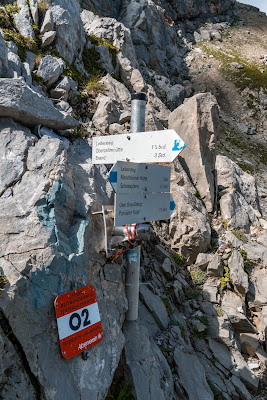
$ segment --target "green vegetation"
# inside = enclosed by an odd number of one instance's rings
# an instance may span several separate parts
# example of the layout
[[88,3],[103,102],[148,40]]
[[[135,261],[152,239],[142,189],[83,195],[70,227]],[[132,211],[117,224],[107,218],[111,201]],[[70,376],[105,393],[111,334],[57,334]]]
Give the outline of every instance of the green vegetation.
[[181,332],[182,337],[185,337],[186,333],[186,329],[182,323],[180,321],[176,320],[171,320],[171,321],[170,325],[174,326],[178,326]]
[[171,256],[174,261],[175,262],[177,266],[182,267],[184,266],[185,262],[184,256],[182,254],[176,253],[172,253],[172,255]]
[[192,300],[197,298],[201,293],[202,289],[199,287],[190,287],[185,290],[185,295],[188,300]]
[[5,41],[11,41],[11,40],[17,45],[18,49],[18,54],[21,59],[21,61],[25,61],[26,57],[26,52],[29,51],[36,53],[38,52],[38,47],[36,41],[30,38],[25,37],[23,36],[19,33],[10,29],[3,29],[4,37]]
[[221,279],[221,288],[224,289],[226,288],[230,281],[230,272],[229,268],[225,266],[224,269],[224,275]]
[[244,264],[244,268],[245,272],[246,272],[250,271],[253,266],[252,262],[247,256],[247,254],[245,250],[240,249],[239,251],[243,258]]
[[5,275],[1,273],[0,274],[0,299],[2,296],[2,292],[5,286],[8,282],[8,281]]
[[161,299],[164,305],[169,316],[173,315],[173,311],[171,306],[170,301],[169,299],[165,297],[161,297]]
[[198,330],[196,325],[195,324],[192,328],[191,332],[193,336],[200,338],[204,338],[203,339],[207,337],[208,333],[208,328],[207,328],[204,330],[198,331],[200,330]]
[[159,348],[165,357],[167,357],[167,356],[171,351],[172,350],[168,347],[162,346],[163,345],[159,346]]
[[118,51],[118,50],[113,44],[113,42],[105,39],[100,38],[94,35],[89,35],[89,38],[92,44],[96,46],[105,45],[110,53],[112,58],[112,64],[115,69],[116,66],[116,59]]
[[190,273],[192,279],[195,286],[197,286],[202,289],[205,282],[206,282],[207,278],[207,274],[206,272],[201,270],[202,269],[196,268],[198,269],[191,270]]
[[224,315],[224,311],[223,311],[222,307],[218,306],[217,308],[216,306],[216,312],[219,317],[220,317]]
[[196,315],[195,318],[196,319],[198,320],[203,324],[207,326],[208,326],[208,320],[207,316],[204,315],[200,316]]
[[219,247],[217,242],[218,236],[218,235],[215,229],[211,228],[211,238],[210,247],[210,251],[214,253],[218,250],[218,246]]
[[238,162],[238,166],[245,172],[252,174],[253,174],[254,171],[254,167],[252,165],[244,163]]
[[246,243],[247,241],[248,243],[248,240],[244,232],[243,232],[239,230],[233,230],[232,233],[240,240]]
[[131,385],[126,385],[120,392],[118,395],[114,394],[111,394],[111,393],[107,395],[106,400],[134,400],[134,395],[133,397],[132,392],[133,386]]

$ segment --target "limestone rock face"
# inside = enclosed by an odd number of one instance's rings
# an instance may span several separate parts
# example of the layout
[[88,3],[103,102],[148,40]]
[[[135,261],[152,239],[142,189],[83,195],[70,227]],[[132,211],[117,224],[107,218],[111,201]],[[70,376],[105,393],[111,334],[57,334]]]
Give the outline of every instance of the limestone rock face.
[[4,38],[2,29],[0,27],[0,77],[6,72],[7,68],[7,62],[8,64],[7,55],[7,49]]
[[1,166],[0,177],[0,196],[9,187],[19,181],[26,170],[25,161],[28,150],[37,140],[35,136],[31,134],[30,130],[17,124],[10,118],[3,118],[0,120],[1,140],[2,145],[0,149]]
[[53,21],[57,27],[56,43],[56,47],[59,53],[64,59],[70,63],[74,62],[76,58],[79,58],[82,53],[85,42],[85,35],[80,15],[80,5],[78,1],[58,0],[52,0],[50,4],[50,8],[52,15]]
[[38,124],[43,124],[53,129],[63,129],[72,128],[79,125],[78,121],[67,115],[61,112],[56,108],[51,100],[39,94],[26,84],[23,79],[14,79],[2,78],[0,81],[0,117],[10,117],[17,121],[22,123],[27,126],[32,127]]
[[[136,396],[139,400],[154,399],[165,400],[174,396],[174,383],[170,368],[166,360],[156,344],[150,341],[149,335],[145,327],[138,321],[128,321],[124,327],[124,333],[126,341],[125,346],[125,350],[126,364],[130,372],[130,376],[135,388]],[[140,358],[140,353],[143,356]]]
[[230,274],[231,280],[237,292],[244,296],[248,291],[248,276],[244,270],[244,263],[242,255],[236,250],[234,250],[231,256],[228,261],[228,265],[230,270]]
[[[100,203],[110,204],[111,187],[107,179],[107,172],[104,166],[96,167],[91,164],[91,148],[87,140],[79,140],[67,151],[62,141],[46,135],[36,142],[27,129],[11,122],[9,130],[3,126],[0,134],[1,150],[4,146],[8,155],[8,149],[12,147],[19,162],[21,158],[25,165],[24,172],[17,183],[14,176],[12,187],[6,188],[0,199],[1,242],[0,269],[7,279],[7,283],[1,299],[1,310],[9,325],[6,337],[1,329],[1,343],[9,341],[12,333],[20,345],[20,351],[27,362],[21,366],[17,353],[7,345],[1,352],[1,377],[9,366],[14,374],[0,383],[8,399],[15,395],[19,389],[25,390],[25,399],[34,400],[36,387],[46,400],[52,398],[60,399],[63,392],[66,399],[84,398],[89,397],[94,400],[105,398],[117,366],[124,343],[124,338],[121,328],[127,308],[121,267],[115,263],[104,269],[105,258],[98,254],[104,232],[100,216],[89,216],[89,210],[97,210]],[[91,349],[89,359],[85,362],[80,355],[67,362],[61,355],[54,313],[54,301],[57,295],[88,284],[93,284],[96,290],[105,336],[101,344]],[[0,162],[4,169],[8,167],[7,161],[1,157]],[[15,366],[11,368],[9,360],[16,362]],[[1,316],[1,328],[4,321]]]
[[26,0],[18,0],[17,3],[19,10],[19,12],[14,14],[14,21],[17,28],[21,35],[33,39],[35,36],[32,26],[32,22],[28,5]]
[[166,12],[160,3],[156,5],[152,0],[146,0],[141,2],[133,1],[125,1],[124,6],[120,15],[120,19],[126,27],[130,29],[138,60],[143,64],[157,73],[173,77],[178,76],[181,71],[181,49],[181,45],[178,41],[178,37],[172,26],[172,19],[169,24],[166,18]]
[[245,172],[234,162],[227,157],[221,155],[217,155],[216,159],[217,181],[222,190],[227,188],[234,189],[243,196],[247,203],[256,210],[260,211],[259,201],[257,187],[255,179],[253,176]]
[[216,100],[209,92],[202,94],[198,94],[189,99],[181,106],[172,112],[169,117],[169,128],[175,130],[183,139],[187,145],[180,156],[181,162],[185,170],[191,179],[199,193],[205,205],[208,212],[212,212],[214,208],[215,195],[216,189],[216,174],[215,170],[216,152],[216,141],[218,121],[218,108]]
[[241,230],[247,233],[250,231],[251,225],[259,225],[258,219],[253,209],[248,204],[242,195],[236,191],[232,189],[227,189],[223,195],[220,200],[220,204],[221,214],[223,219],[229,221],[229,225],[234,229]]

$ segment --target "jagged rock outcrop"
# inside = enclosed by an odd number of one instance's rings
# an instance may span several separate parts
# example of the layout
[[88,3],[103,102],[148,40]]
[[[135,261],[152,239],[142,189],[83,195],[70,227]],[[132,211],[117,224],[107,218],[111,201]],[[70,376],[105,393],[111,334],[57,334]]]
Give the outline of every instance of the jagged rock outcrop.
[[[1,271],[7,278],[8,284],[1,300],[1,308],[4,315],[9,321],[10,327],[20,345],[38,385],[45,398],[60,398],[63,390],[69,398],[84,397],[90,395],[91,399],[104,398],[111,383],[124,343],[121,327],[127,307],[120,269],[115,263],[107,269],[102,269],[104,259],[95,250],[101,246],[99,238],[103,233],[97,217],[88,217],[88,209],[97,209],[99,203],[110,203],[107,193],[112,194],[106,178],[106,170],[104,166],[96,167],[89,163],[91,150],[87,140],[77,141],[67,154],[63,141],[44,136],[36,143],[29,131],[11,122],[14,134],[10,134],[9,147],[16,146],[19,136],[24,137],[24,171],[18,182],[14,175],[14,182],[8,182],[8,187],[0,198],[1,208],[1,252],[0,261]],[[108,334],[103,341],[107,345],[95,347],[85,369],[79,356],[71,361],[73,366],[71,370],[60,354],[57,331],[53,311],[54,298],[59,294],[84,285],[89,281],[95,285],[104,329]],[[9,133],[2,130],[0,135],[1,149],[5,144],[5,136]],[[29,388],[27,399],[35,399],[31,394],[35,388]],[[28,375],[24,364],[21,376]],[[101,366],[102,375],[98,376],[97,367]],[[88,383],[84,386],[79,383],[81,378]],[[18,154],[17,159],[18,164],[23,155]],[[8,348],[1,354],[5,359]],[[7,164],[7,160],[1,158],[1,163]],[[27,385],[27,376],[23,385]],[[29,192],[30,187],[35,188]]]
[[0,78],[0,117],[10,117],[26,126],[33,127],[38,124],[43,124],[53,129],[64,129],[73,128],[79,125],[79,122],[70,116],[59,111],[54,105],[51,99],[40,94],[32,88],[28,86],[22,78],[14,79]]
[[180,158],[183,166],[199,193],[200,197],[203,201],[209,213],[214,210],[217,184],[215,167],[216,155],[216,141],[218,125],[218,108],[216,100],[209,92],[205,94],[198,94],[189,99],[181,106],[172,112],[169,117],[169,128],[175,130],[183,139],[187,145],[181,154]]

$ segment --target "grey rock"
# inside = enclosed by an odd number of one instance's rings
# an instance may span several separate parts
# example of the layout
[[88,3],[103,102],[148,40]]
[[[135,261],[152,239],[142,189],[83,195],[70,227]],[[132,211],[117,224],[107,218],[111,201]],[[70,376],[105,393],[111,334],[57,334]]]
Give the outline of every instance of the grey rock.
[[[55,108],[51,100],[37,93],[25,83],[23,79],[12,79],[4,78],[0,80],[0,117],[10,117],[26,126],[33,127],[38,124],[42,124],[53,129],[65,129],[72,128],[79,125],[78,121],[77,121],[71,117],[64,114]],[[16,95],[14,98],[14,91]]]
[[120,115],[119,122],[122,124],[124,124],[128,122],[129,123],[131,119],[131,112],[129,111],[125,111]]
[[241,348],[242,352],[247,354],[251,356],[255,356],[257,350],[259,346],[259,343],[258,338],[256,334],[248,333],[240,333],[240,338],[239,340],[241,344]]
[[33,52],[27,51],[26,54],[26,58],[25,62],[29,64],[30,70],[32,72],[34,68],[35,64],[35,54]]
[[244,134],[248,134],[249,129],[248,129],[247,125],[246,125],[243,123],[239,123],[238,126],[239,131]]
[[21,66],[22,76],[24,79],[27,85],[30,86],[32,85],[32,78],[31,73],[30,66],[27,62],[23,62]]
[[207,29],[203,28],[200,28],[200,34],[203,39],[209,41],[211,40],[211,31]]
[[7,54],[7,49],[4,38],[3,32],[1,28],[0,29],[0,77],[4,74],[6,73],[8,65]]
[[218,361],[221,365],[223,365],[226,369],[230,371],[232,369],[233,365],[232,356],[231,358],[231,353],[227,347],[223,344],[213,339],[209,339],[209,345],[211,352],[212,350],[213,355]]
[[204,40],[203,39],[203,38],[199,32],[195,31],[194,34],[194,38],[196,43],[198,43]]
[[185,187],[181,186],[174,182],[173,181],[171,188],[173,197],[176,207],[171,217],[170,223],[165,234],[165,232],[161,231],[161,236],[171,245],[172,249],[185,257],[186,262],[194,262],[198,254],[207,250],[210,240],[210,226],[208,214],[201,201],[188,191]]
[[156,259],[162,263],[164,262],[166,258],[170,258],[170,254],[162,245],[158,244],[159,245],[155,245],[155,255]]
[[255,327],[251,323],[246,317],[245,312],[245,303],[237,294],[233,292],[227,291],[222,300],[222,308],[232,325],[235,330],[241,332],[248,332],[255,333]]
[[260,361],[264,366],[267,366],[267,353],[260,347],[259,346],[256,352],[256,355]]
[[172,280],[173,278],[172,263],[170,259],[166,257],[162,265],[161,266],[162,271],[164,275],[165,275],[168,280]]
[[126,111],[124,112],[130,113],[131,95],[129,91],[125,86],[124,84],[120,82],[115,79],[109,74],[106,75],[106,76],[101,79],[101,84],[102,82],[105,88],[105,93],[116,105],[120,110],[122,112]]
[[53,15],[51,9],[48,9],[45,14],[44,19],[42,23],[42,25],[40,29],[40,33],[43,34],[46,32],[53,31],[54,27]]
[[230,65],[235,69],[243,69],[244,67],[244,66],[237,62],[232,62]]
[[142,301],[139,301],[138,310],[138,317],[146,328],[150,336],[152,336],[154,339],[156,335],[160,333],[161,330],[160,329],[158,325],[152,315],[143,303]]
[[243,296],[245,296],[248,291],[248,276],[246,272],[244,270],[244,263],[243,258],[239,251],[235,250],[234,250],[228,261],[228,268],[229,266],[231,280],[233,284],[236,291]]
[[6,189],[20,180],[26,171],[26,157],[29,146],[34,146],[35,141],[37,140],[35,136],[31,134],[30,130],[15,123],[11,118],[1,118],[0,123],[1,138],[0,157],[1,161],[0,178],[0,195],[2,195]]
[[265,267],[267,267],[267,255],[266,246],[253,242],[248,242],[243,245],[243,247],[246,252],[249,259],[256,263],[262,264]]
[[217,30],[212,30],[210,34],[211,34],[211,39],[219,41],[222,41],[222,37],[219,31]]
[[215,278],[209,277],[203,286],[203,294],[204,298],[212,303],[219,303],[220,299],[219,291],[220,285],[221,283],[219,279]]
[[[216,159],[215,144],[217,135],[218,117],[218,108],[216,100],[210,93],[202,93],[194,96],[186,101],[183,105],[179,107],[170,114],[169,121],[169,128],[176,130],[187,145],[180,155],[181,162],[185,170],[191,178],[199,193],[209,213],[213,211],[215,196],[215,163]],[[190,129],[187,128],[190,123]],[[186,125],[183,121],[187,121]]]
[[104,95],[99,95],[98,98],[98,105],[95,113],[92,120],[94,124],[94,125],[102,134],[106,134],[109,133],[109,126],[114,123],[118,123],[119,121],[119,111],[115,103],[111,99],[111,98]]
[[58,79],[59,77],[63,72],[65,65],[64,61],[62,59],[54,57],[50,55],[47,55],[41,59],[41,61],[37,71],[37,75],[42,77],[44,79],[45,83],[48,88],[52,86]]
[[32,26],[31,18],[27,2],[26,0],[17,0],[17,5],[19,9],[18,13],[13,14],[14,21],[17,28],[21,35],[34,39],[35,36],[34,33]]
[[257,237],[257,243],[258,243],[263,246],[267,247],[267,232],[266,232],[261,235]]
[[244,384],[242,382],[237,376],[233,375],[232,375],[231,379],[230,377],[231,382],[235,387],[237,392],[242,400],[250,400],[252,399],[251,395],[248,391]]
[[206,270],[209,263],[212,259],[213,258],[213,254],[211,253],[199,253],[196,260],[194,266],[204,271]]
[[236,237],[236,235],[234,235],[231,231],[227,231],[225,234],[225,239],[226,241],[231,243],[235,248],[240,248],[244,243],[244,242]]
[[85,36],[83,25],[81,18],[80,11],[81,13],[79,1],[58,0],[54,0],[52,5],[50,7],[54,22],[57,28],[56,43],[56,47],[59,53],[64,59],[70,63],[74,63],[75,59],[79,59],[83,51],[84,46],[86,41]]
[[[20,182],[7,189],[0,199],[0,213],[1,229],[0,233],[1,253],[1,270],[8,278],[8,288],[1,299],[1,308],[22,347],[30,369],[44,390],[44,397],[50,398],[52,393],[58,399],[64,391],[66,399],[84,398],[88,397],[93,400],[104,398],[111,384],[120,359],[124,343],[124,338],[121,329],[127,307],[124,286],[120,281],[118,270],[120,266],[112,266],[112,274],[104,276],[102,267],[105,261],[97,252],[104,233],[101,217],[88,218],[90,207],[97,209],[98,204],[110,204],[111,188],[109,184],[107,171],[104,166],[95,167],[91,162],[92,150],[87,140],[76,140],[67,152],[62,142],[45,135],[33,146],[29,146],[26,156],[27,169]],[[60,294],[89,284],[95,285],[104,332],[108,332],[101,343],[90,349],[90,358],[85,362],[80,355],[66,362],[61,355],[54,311],[54,299]],[[0,354],[2,374],[2,361],[4,356],[4,365],[8,367],[7,356],[14,363],[12,369],[15,378],[5,380],[5,387],[0,387],[6,399],[12,399],[12,395],[17,393],[12,387],[16,379],[16,389],[25,390],[24,397],[28,400],[36,398],[23,375],[17,374],[20,363],[8,347]],[[4,138],[1,133],[0,141]]]
[[[163,400],[173,398],[174,394],[172,373],[168,364],[165,358],[153,341],[150,341],[148,333],[146,329],[140,322],[136,321],[131,322],[127,321],[124,325],[125,345],[125,352],[126,364],[130,373],[130,377],[135,389],[136,397],[141,400],[154,399]],[[142,355],[140,359],[140,354]]]
[[18,54],[18,48],[16,44],[12,41],[8,41],[7,44],[8,51],[10,51],[16,54]]
[[16,54],[10,51],[8,51],[7,58],[8,62],[9,76],[11,78],[17,78],[21,76],[21,62],[20,57]]
[[248,204],[252,206],[256,211],[260,211],[257,186],[255,178],[251,175],[243,171],[235,162],[226,157],[227,156],[217,155],[216,160],[217,180],[219,185],[226,188],[233,188],[243,196]]
[[56,36],[56,31],[47,31],[49,32],[45,32],[42,37],[42,43],[41,47],[44,48],[52,44]]
[[112,63],[112,57],[106,45],[99,45],[101,46],[96,46],[96,50],[99,54],[101,63],[106,72],[110,74],[114,73],[114,67]]
[[232,374],[233,374],[240,378],[242,381],[246,386],[248,388],[255,392],[257,389],[259,385],[259,378],[250,370],[248,365],[245,360],[237,349],[231,349],[232,356],[234,361],[233,366],[234,364],[232,371],[231,369]]
[[249,233],[251,225],[259,226],[259,222],[256,214],[253,208],[248,204],[243,196],[238,192],[233,189],[228,189],[223,195],[220,200],[220,206],[222,219],[229,220],[228,225],[234,229],[241,230],[247,233]]
[[266,268],[253,268],[253,270],[251,274],[251,278],[249,288],[249,294],[248,298],[259,304],[266,305],[267,303],[267,295],[266,291],[267,277],[267,272]]
[[167,93],[167,105],[168,109],[172,111],[183,103],[185,96],[185,89],[182,85],[178,84],[171,86]]
[[69,91],[71,88],[71,78],[64,76],[62,80],[58,83],[54,89],[51,89],[50,94],[51,97],[55,99],[60,99],[60,98],[65,101],[69,100],[68,99],[68,95]]
[[18,399],[23,392],[24,400],[33,400],[36,396],[35,390],[32,384],[21,360],[20,359],[18,354],[7,336],[4,335],[1,329],[0,338],[0,345],[2,350],[0,356],[1,389],[1,396],[7,400],[11,400],[17,397]]
[[124,126],[117,123],[112,123],[114,124],[109,125],[109,133],[110,135],[121,134],[128,132],[126,131]]
[[170,320],[167,313],[166,309],[161,299],[157,296],[144,285],[140,285],[140,298],[148,309],[152,314],[160,329],[164,330],[168,327]]
[[199,361],[197,356],[194,352],[190,353],[186,352],[179,346],[177,346],[174,353],[174,358],[175,366],[180,382],[187,394],[189,400],[200,400],[198,399],[212,400],[214,397],[212,392],[206,380],[205,373],[203,368]]
[[209,276],[222,277],[223,275],[224,268],[223,263],[221,257],[217,254],[215,254],[212,258],[207,267],[207,275]]
[[38,26],[39,22],[38,5],[38,4],[37,0],[29,0],[30,9],[32,18],[33,19],[33,23]]

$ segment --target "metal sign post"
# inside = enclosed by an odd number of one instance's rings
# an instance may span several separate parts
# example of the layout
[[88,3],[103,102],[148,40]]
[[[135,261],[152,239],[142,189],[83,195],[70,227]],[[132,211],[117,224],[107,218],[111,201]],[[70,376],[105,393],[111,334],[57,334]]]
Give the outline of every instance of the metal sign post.
[[[132,249],[127,251],[126,254],[127,265],[126,274],[126,294],[128,301],[128,310],[126,314],[126,319],[129,321],[134,321],[138,319],[139,286],[140,265],[141,247],[140,245]],[[132,94],[131,113],[131,133],[140,132],[145,131],[145,120],[146,98],[146,93],[136,93]]]
[[92,162],[95,164],[114,164],[118,161],[122,161],[154,163],[172,162],[184,148],[185,144],[176,131],[171,129],[172,130],[168,130],[145,132],[138,132],[126,134],[101,136],[93,137],[93,143]]

